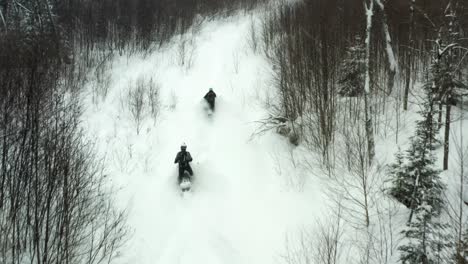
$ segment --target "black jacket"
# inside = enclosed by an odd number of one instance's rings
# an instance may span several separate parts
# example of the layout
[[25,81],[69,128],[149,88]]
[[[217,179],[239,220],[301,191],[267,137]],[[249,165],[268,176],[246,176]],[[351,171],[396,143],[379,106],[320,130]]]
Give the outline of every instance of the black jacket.
[[214,101],[216,97],[216,93],[212,91],[210,91],[204,96],[204,100],[205,99],[210,102],[213,102]]
[[184,151],[179,151],[181,152],[178,152],[176,157],[174,163],[178,163],[180,168],[188,165],[190,164],[187,164],[193,160],[189,152],[188,151],[182,152]]

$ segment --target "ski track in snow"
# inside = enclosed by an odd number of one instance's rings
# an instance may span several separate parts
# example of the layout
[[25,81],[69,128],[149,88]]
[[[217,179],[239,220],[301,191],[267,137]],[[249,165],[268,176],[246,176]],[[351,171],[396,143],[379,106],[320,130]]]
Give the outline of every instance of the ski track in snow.
[[[194,36],[194,58],[192,67],[188,69],[177,65],[180,38],[176,37],[171,45],[144,58],[137,56],[116,58],[111,67],[111,88],[105,100],[97,105],[92,104],[89,97],[84,118],[85,127],[97,144],[99,154],[105,157],[106,173],[119,190],[117,194],[118,204],[129,209],[129,224],[133,232],[127,247],[121,250],[121,262],[138,264],[157,263],[165,264],[180,263],[226,264],[263,263],[275,263],[281,252],[286,235],[311,223],[324,207],[319,184],[309,179],[302,191],[287,187],[290,179],[300,179],[305,172],[299,168],[295,170],[290,161],[290,146],[285,139],[273,133],[268,133],[261,137],[249,140],[258,125],[252,122],[266,116],[261,103],[269,89],[269,66],[260,55],[252,53],[248,41],[251,19],[250,15],[239,15],[220,21],[204,22],[201,31]],[[151,77],[161,85],[162,112],[156,124],[147,116],[139,136],[126,108],[122,106],[128,91],[128,84],[141,75]],[[182,141],[186,142],[194,160],[192,165],[195,175],[192,193],[182,196],[176,184],[177,168],[173,161]],[[202,97],[212,86],[218,95],[214,117],[208,118],[203,111]],[[172,100],[172,93],[178,98],[175,110],[168,107]]]

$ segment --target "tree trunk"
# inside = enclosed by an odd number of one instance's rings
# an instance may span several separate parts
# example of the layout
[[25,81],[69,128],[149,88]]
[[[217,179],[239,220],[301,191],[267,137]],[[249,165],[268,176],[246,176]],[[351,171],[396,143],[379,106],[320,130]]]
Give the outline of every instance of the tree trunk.
[[409,32],[409,46],[407,54],[406,77],[405,83],[405,87],[403,101],[403,108],[405,111],[408,110],[408,100],[409,92],[411,84],[411,74],[413,63],[412,50],[414,41],[413,38],[414,16],[414,9],[415,1],[417,0],[410,0],[410,11]]
[[382,13],[382,27],[384,35],[386,48],[385,48],[389,65],[389,70],[390,70],[388,78],[387,86],[387,94],[390,95],[394,90],[398,68],[396,58],[392,46],[392,41],[388,26],[388,21],[387,16],[385,10],[385,3],[381,0],[374,0]]
[[447,98],[446,107],[445,127],[444,140],[444,149],[443,166],[443,170],[447,170],[448,168],[449,149],[450,131],[450,122],[451,110],[451,106],[450,102],[451,98],[449,97]]
[[372,94],[370,86],[370,58],[371,36],[372,24],[373,10],[374,0],[370,0],[369,5],[366,0],[364,0],[365,9],[366,17],[366,37],[365,41],[366,47],[366,64],[365,91],[364,95],[365,113],[365,126],[367,141],[368,154],[369,164],[372,164],[375,154],[375,145],[373,127],[371,99],[372,98]]
[[328,124],[332,121],[329,120],[329,106],[330,102],[329,85],[329,71],[328,48],[328,38],[325,18],[322,18],[321,33],[321,47],[322,77],[321,98],[321,114],[320,118],[322,135],[324,145],[323,152],[324,157],[328,164],[327,154],[330,142],[330,135],[331,133],[328,128],[329,128]]
[[438,119],[438,125],[437,123],[439,130],[442,126],[442,121],[443,109],[442,98],[441,101],[439,103]]
[[375,143],[373,127],[373,122],[372,117],[373,109],[369,102],[370,101],[369,97],[372,98],[371,94],[364,93],[365,115],[365,127],[367,139],[367,143],[368,153],[369,164],[372,164],[372,162],[375,156]]
[[[448,168],[449,150],[450,130],[451,108],[451,104],[453,97],[454,86],[450,85],[451,86],[445,88],[448,90],[442,92],[446,94],[445,98],[446,98],[445,102],[446,108],[445,124],[444,147],[443,170],[447,170]],[[450,42],[449,46],[457,42],[458,38],[457,21],[456,6],[458,6],[457,1],[452,2],[451,0],[449,4],[450,9],[447,9],[448,15],[450,19],[449,26],[449,36]],[[454,70],[455,61],[457,57],[457,55],[453,47],[450,47],[448,55],[448,61],[449,69]],[[455,79],[455,72],[451,73],[451,78]]]
[[461,98],[462,102],[460,112],[461,113],[459,130],[460,134],[459,136],[460,138],[458,143],[462,148],[459,152],[459,163],[460,167],[459,176],[460,183],[459,196],[459,203],[458,216],[457,223],[458,221],[457,234],[457,243],[456,247],[457,261],[458,264],[463,264],[465,261],[464,250],[465,252],[464,246],[465,247],[463,239],[464,231],[463,233],[464,223],[464,208],[463,204],[466,203],[464,195],[465,195],[464,187],[465,183],[464,163],[465,157],[464,158],[465,151],[463,148],[464,144],[463,129],[464,110],[463,107],[463,97]]

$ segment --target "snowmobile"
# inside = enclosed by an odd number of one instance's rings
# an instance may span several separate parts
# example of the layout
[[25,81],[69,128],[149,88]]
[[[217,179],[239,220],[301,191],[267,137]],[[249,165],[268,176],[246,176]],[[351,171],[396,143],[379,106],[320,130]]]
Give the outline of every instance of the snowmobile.
[[216,94],[213,90],[213,88],[210,88],[208,93],[203,97],[205,101],[205,111],[206,111],[208,116],[212,116],[214,111],[215,102]]
[[190,191],[191,187],[191,177],[190,173],[186,170],[185,169],[183,175],[179,180],[179,185],[183,193],[184,192]]
[[213,116],[213,110],[211,110],[210,106],[207,105],[205,108],[206,115],[209,117]]
[[204,106],[204,110],[206,113],[208,117],[211,117],[212,116],[214,112],[210,107],[208,103],[206,102]]
[[184,142],[181,145],[181,151],[177,153],[177,155],[174,161],[175,164],[176,162],[179,166],[178,182],[183,192],[190,190],[191,186],[191,175],[193,175],[192,169],[191,168],[189,164],[192,160],[191,154],[187,151],[186,152],[187,146]]

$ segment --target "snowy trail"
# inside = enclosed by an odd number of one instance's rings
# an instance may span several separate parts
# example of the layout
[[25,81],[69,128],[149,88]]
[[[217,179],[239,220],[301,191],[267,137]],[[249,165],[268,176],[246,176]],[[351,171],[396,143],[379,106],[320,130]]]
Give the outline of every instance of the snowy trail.
[[[97,106],[90,106],[85,115],[86,125],[91,137],[97,140],[100,153],[106,157],[107,172],[115,184],[121,188],[118,199],[119,203],[129,208],[129,223],[134,232],[128,248],[123,251],[123,263],[160,263],[165,264],[180,263],[229,264],[258,263],[273,263],[282,249],[286,232],[295,231],[313,222],[314,214],[319,214],[322,204],[318,183],[305,182],[310,186],[301,192],[284,186],[288,180],[301,178],[302,169],[294,169],[289,160],[291,146],[282,138],[273,134],[267,134],[254,140],[249,140],[256,127],[253,122],[266,115],[261,103],[268,90],[268,65],[262,58],[251,51],[247,41],[252,19],[247,15],[240,15],[227,20],[207,22],[194,39],[194,58],[192,67],[185,69],[177,64],[178,40],[169,49],[155,53],[146,58],[123,58],[114,62],[111,76],[112,82],[111,92],[105,101]],[[160,119],[155,125],[149,117],[145,122],[141,133],[137,135],[133,124],[123,104],[129,82],[141,75],[154,78],[161,86],[161,99],[164,106]],[[176,185],[176,167],[173,160],[182,140],[186,142],[194,160],[192,166],[195,173],[193,192],[187,197],[182,197]],[[204,113],[201,99],[211,86],[218,95],[215,115],[210,119]],[[173,95],[177,96],[175,109],[168,109],[174,100]]]

